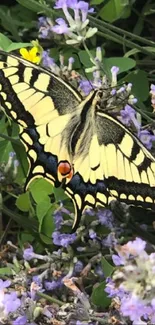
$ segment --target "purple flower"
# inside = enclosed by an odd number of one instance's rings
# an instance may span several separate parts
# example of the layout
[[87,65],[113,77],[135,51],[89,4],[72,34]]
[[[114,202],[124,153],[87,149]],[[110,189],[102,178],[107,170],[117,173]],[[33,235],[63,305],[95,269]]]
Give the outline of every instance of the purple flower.
[[115,234],[116,233],[112,232],[111,233],[110,232],[106,238],[102,240],[102,243],[103,247],[111,247],[111,248],[116,246],[118,242],[116,238],[115,239]]
[[20,316],[16,318],[17,319],[13,321],[12,325],[27,325],[28,324],[27,321],[27,317],[25,316]]
[[115,254],[113,254],[112,257],[113,262],[116,266],[123,265],[125,262],[123,258],[122,257]]
[[55,65],[54,59],[49,56],[49,50],[45,51],[43,51],[42,56],[42,63],[45,68],[50,68],[54,63]]
[[95,272],[100,278],[104,278],[104,274],[103,269],[101,265],[97,265],[95,268]]
[[99,209],[97,212],[97,216],[101,225],[103,225],[110,229],[113,228],[113,224],[114,220],[113,214],[111,210],[104,208],[103,209]]
[[151,87],[150,94],[152,94],[154,97],[155,95],[155,85],[153,84],[151,84],[151,85],[150,89]]
[[53,240],[53,242],[55,245],[67,247],[71,244],[76,240],[76,235],[75,233],[71,234],[62,234],[58,231],[54,231],[56,232],[53,232],[52,236]]
[[17,296],[16,292],[12,292],[7,294],[6,292],[6,294],[2,294],[2,291],[0,294],[0,304],[1,306],[4,305],[4,312],[6,315],[11,312],[14,312],[20,307],[21,303],[19,298],[17,298]]
[[124,297],[126,293],[124,289],[122,288],[116,288],[115,283],[113,282],[111,278],[107,278],[106,280],[107,284],[106,283],[106,288],[104,289],[107,294],[108,292],[108,297],[112,298],[115,297],[123,298]]
[[28,261],[34,258],[35,254],[33,250],[33,248],[31,245],[30,247],[25,249],[23,254],[23,258]]
[[95,239],[97,236],[96,232],[92,229],[89,230],[89,235],[90,239]]
[[44,282],[44,286],[47,291],[50,291],[61,288],[63,285],[62,278],[59,278],[61,279],[50,281],[46,281]]
[[147,130],[141,130],[140,132],[139,130],[138,136],[141,141],[146,147],[146,148],[150,150],[152,147],[152,142],[155,141],[155,135],[153,135]]
[[54,9],[62,9],[63,7],[68,5],[68,0],[57,0],[55,4]]
[[61,227],[63,223],[63,213],[67,215],[70,215],[70,211],[63,207],[62,203],[59,208],[55,211],[53,217],[54,217],[54,221],[56,229],[57,230],[59,230]]
[[146,242],[140,238],[137,237],[134,241],[130,241],[125,245],[124,246],[129,250],[132,255],[138,255],[142,253],[145,249],[146,246]]
[[121,120],[121,122],[124,124],[128,126],[132,125],[131,124],[132,121],[137,130],[141,129],[140,128],[140,125],[136,118],[136,113],[134,109],[129,105],[127,104],[124,108],[124,109],[120,111],[120,116],[117,117]]
[[51,20],[50,19],[50,18],[43,17],[39,17],[38,21],[39,35],[40,38],[50,38],[51,36],[52,29],[53,25]]
[[2,289],[9,287],[11,285],[11,281],[9,280],[3,281],[1,278],[0,280],[0,290],[4,290]]
[[131,321],[138,321],[140,317],[142,317],[147,311],[147,306],[145,306],[143,302],[137,297],[133,295],[126,297],[124,296],[121,300],[121,305],[120,310],[124,316],[129,317]]
[[74,267],[74,272],[77,273],[81,273],[82,269],[83,271],[83,267],[84,267],[82,262],[81,261],[77,261]]
[[55,210],[53,217],[54,217],[54,221],[56,230],[59,230],[60,229],[63,222],[63,219],[62,214],[60,209],[59,208],[56,212]]
[[81,11],[82,21],[83,22],[87,19],[87,15],[88,13],[92,13],[94,12],[94,8],[90,8],[89,10],[89,4],[87,2],[83,1],[79,1],[79,2],[75,0],[71,1],[69,1],[70,3],[69,2],[69,7],[73,9],[75,14],[75,19],[77,15],[78,16],[77,10],[80,10]]
[[60,18],[56,19],[56,21],[57,25],[56,25],[52,27],[52,31],[58,34],[66,34],[70,31],[69,30],[68,26],[63,18]]
[[85,80],[81,80],[79,84],[80,89],[84,92],[85,95],[88,95],[93,88],[92,83],[91,85],[91,81]]

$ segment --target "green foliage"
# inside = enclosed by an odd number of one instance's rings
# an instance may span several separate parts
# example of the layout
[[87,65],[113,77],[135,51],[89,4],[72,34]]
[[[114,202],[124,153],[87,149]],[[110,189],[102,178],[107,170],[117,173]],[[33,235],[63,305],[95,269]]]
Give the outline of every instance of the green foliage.
[[96,306],[101,307],[104,309],[110,305],[111,301],[111,299],[107,297],[107,293],[104,291],[106,286],[106,281],[104,281],[97,285],[93,290],[93,292],[91,296],[91,300]]
[[127,18],[130,14],[131,10],[130,9],[130,3],[129,1],[119,0],[110,0],[104,5],[103,6],[101,10],[99,11],[99,15],[102,19],[112,23],[113,22],[118,19],[121,18]]

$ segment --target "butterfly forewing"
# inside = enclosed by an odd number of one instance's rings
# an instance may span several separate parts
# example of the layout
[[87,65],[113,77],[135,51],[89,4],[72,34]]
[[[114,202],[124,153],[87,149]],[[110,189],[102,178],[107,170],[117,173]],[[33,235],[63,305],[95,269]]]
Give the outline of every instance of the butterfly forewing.
[[67,125],[74,114],[74,112],[81,101],[80,95],[72,89],[72,87],[58,77],[46,70],[18,57],[1,52],[0,71],[0,98],[1,104],[7,115],[20,125],[20,137],[26,149],[30,166],[29,174],[27,180],[27,186],[35,177],[44,177],[57,186],[60,185],[57,176],[57,167],[59,159],[70,160],[65,140],[65,130]]

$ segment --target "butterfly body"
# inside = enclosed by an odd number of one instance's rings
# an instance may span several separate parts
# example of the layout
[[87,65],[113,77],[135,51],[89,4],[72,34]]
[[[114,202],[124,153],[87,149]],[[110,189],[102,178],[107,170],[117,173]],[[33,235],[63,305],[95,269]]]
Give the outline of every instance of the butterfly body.
[[135,135],[120,122],[111,115],[106,113],[100,104],[101,90],[93,90],[84,100],[79,93],[62,79],[51,72],[13,55],[0,51],[0,102],[6,114],[14,120],[20,126],[20,138],[25,147],[29,163],[29,170],[26,183],[26,189],[35,178],[42,177],[57,187],[62,186],[67,194],[73,201],[75,208],[75,218],[73,229],[75,230],[85,209],[108,205],[112,200],[117,199],[125,203],[155,209],[155,159]]

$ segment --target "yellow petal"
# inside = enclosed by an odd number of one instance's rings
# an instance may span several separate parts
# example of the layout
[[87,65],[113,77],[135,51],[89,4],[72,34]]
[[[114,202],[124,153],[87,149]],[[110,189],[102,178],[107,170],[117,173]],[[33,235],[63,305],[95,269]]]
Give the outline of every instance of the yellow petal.
[[35,45],[34,47],[32,47],[29,51],[30,56],[32,57],[36,57],[38,52],[38,49]]
[[28,60],[29,58],[29,51],[25,48],[21,48],[19,51],[21,55],[23,58]]

